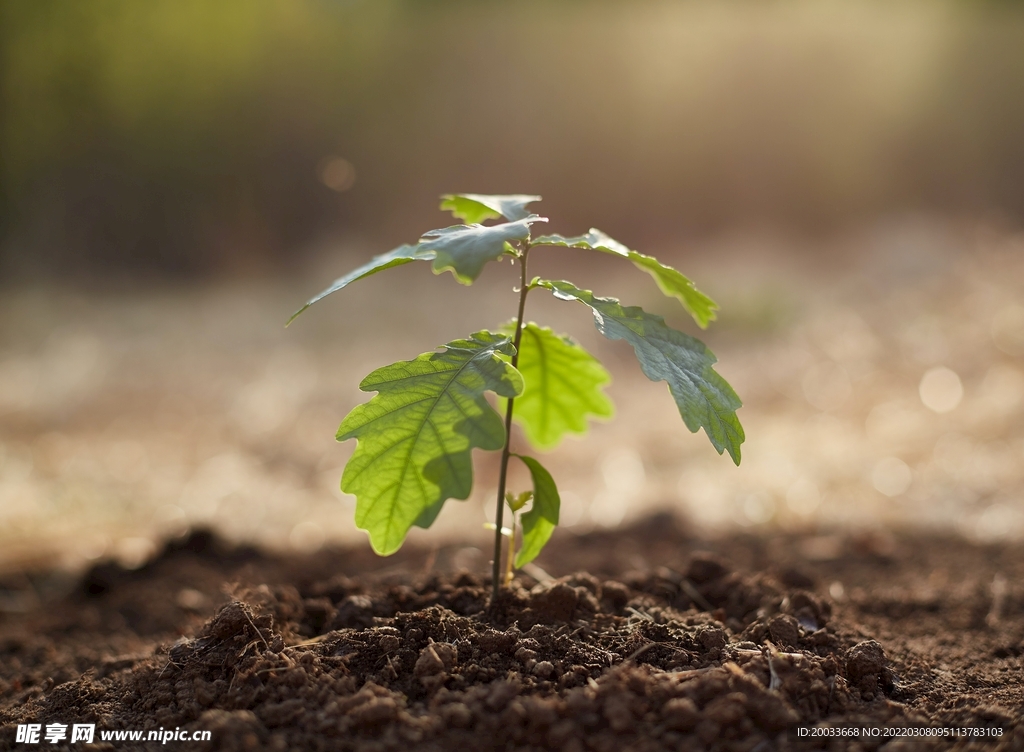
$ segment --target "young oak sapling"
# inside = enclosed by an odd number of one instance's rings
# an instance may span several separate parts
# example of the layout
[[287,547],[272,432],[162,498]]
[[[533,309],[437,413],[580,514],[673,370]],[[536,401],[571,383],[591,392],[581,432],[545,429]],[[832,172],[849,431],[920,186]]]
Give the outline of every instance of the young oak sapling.
[[[496,508],[492,593],[495,598],[502,583],[510,580],[512,564],[519,569],[537,557],[558,524],[560,500],[553,478],[537,459],[510,451],[512,421],[519,423],[529,443],[539,449],[551,449],[568,433],[586,433],[589,417],[611,417],[612,405],[602,389],[611,379],[598,361],[575,342],[524,318],[527,296],[532,290],[547,289],[558,299],[579,302],[592,310],[598,331],[610,340],[624,340],[632,346],[644,374],[653,381],[665,381],[688,430],[703,429],[719,454],[727,451],[738,466],[745,434],[736,414],[741,402],[729,384],[712,368],[717,359],[700,340],[669,327],[663,318],[582,289],[570,282],[527,277],[528,257],[539,247],[569,247],[619,256],[652,276],[663,294],[678,300],[702,329],[715,318],[716,304],[677,270],[625,246],[596,229],[574,238],[555,234],[532,237],[533,225],[549,221],[527,210],[540,196],[453,194],[442,197],[441,207],[465,223],[423,233],[418,241],[383,254],[336,280],[297,311],[288,324],[315,302],[366,276],[415,261],[430,261],[435,275],[449,270],[461,284],[473,284],[487,263],[507,256],[519,264],[518,311],[513,322],[495,331],[482,330],[430,352],[374,370],[360,384],[361,390],[378,394],[349,413],[338,429],[337,440],[357,439],[357,447],[342,474],[341,489],[357,498],[355,524],[368,533],[373,550],[384,556],[397,551],[411,526],[430,527],[447,499],[467,499],[472,489],[472,448],[501,452]],[[532,478],[533,490],[519,494],[506,493],[507,471],[512,456],[524,463]],[[515,517],[532,500],[532,507],[521,515],[522,544],[515,552]],[[504,402],[504,421],[484,396],[488,390]],[[505,576],[501,571],[502,535],[510,537]],[[504,505],[513,513],[512,530],[503,529]]]

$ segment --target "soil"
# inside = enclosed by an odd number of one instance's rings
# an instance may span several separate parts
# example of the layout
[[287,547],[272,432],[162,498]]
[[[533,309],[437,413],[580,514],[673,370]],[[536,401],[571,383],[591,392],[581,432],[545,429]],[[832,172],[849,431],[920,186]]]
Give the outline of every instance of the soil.
[[[489,583],[484,574],[459,570],[466,549],[404,549],[392,559],[378,559],[364,546],[295,557],[230,546],[204,531],[169,543],[158,557],[135,571],[105,562],[73,582],[56,573],[9,575],[0,588],[0,748],[29,749],[14,742],[17,723],[95,723],[99,729],[199,729],[213,732],[210,743],[109,742],[47,749],[386,750],[724,750],[972,748],[1024,750],[1024,550],[1008,545],[979,546],[951,536],[863,534],[698,537],[672,517],[656,516],[623,530],[575,535],[560,532],[536,567],[518,577],[499,602],[488,607]],[[800,736],[807,729],[916,728],[912,736]],[[987,737],[922,737],[926,728],[945,733],[962,728]]]

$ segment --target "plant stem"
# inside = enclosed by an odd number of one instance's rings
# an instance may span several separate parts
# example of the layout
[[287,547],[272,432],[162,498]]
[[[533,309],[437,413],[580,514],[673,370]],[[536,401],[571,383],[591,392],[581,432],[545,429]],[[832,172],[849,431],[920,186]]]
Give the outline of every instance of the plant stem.
[[508,547],[506,557],[506,562],[503,586],[508,587],[511,583],[513,575],[513,570],[516,534],[516,515],[513,511],[510,527],[510,531]]
[[[505,441],[502,453],[497,498],[495,537],[493,568],[492,604],[496,603],[501,583],[502,528],[508,466],[510,457],[510,444],[512,425],[514,398],[508,398],[505,420]],[[518,312],[513,343],[515,351],[511,360],[511,364],[515,369],[518,364],[526,298],[529,290],[527,275],[527,256],[531,246],[527,245],[519,259],[521,267],[521,280]]]

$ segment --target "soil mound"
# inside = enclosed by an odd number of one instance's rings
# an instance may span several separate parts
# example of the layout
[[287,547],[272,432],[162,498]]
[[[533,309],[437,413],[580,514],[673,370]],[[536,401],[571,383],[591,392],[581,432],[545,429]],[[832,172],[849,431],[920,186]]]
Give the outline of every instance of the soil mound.
[[[208,729],[212,741],[177,743],[179,748],[230,750],[763,750],[813,747],[875,749],[892,740],[890,735],[846,737],[840,729],[919,729],[904,740],[941,747],[982,743],[979,737],[921,737],[922,729],[970,728],[987,735],[984,749],[1024,747],[1021,657],[1024,653],[1024,554],[1011,548],[979,547],[955,539],[818,537],[736,538],[699,542],[660,517],[620,532],[561,538],[543,570],[519,577],[498,603],[488,604],[488,581],[473,573],[452,569],[458,552],[404,550],[395,562],[350,549],[291,559],[228,547],[209,534],[193,534],[138,571],[102,564],[45,608],[3,615],[0,629],[0,747],[14,744],[16,724],[95,723],[99,730]],[[100,742],[91,749],[173,749],[159,742]],[[810,738],[799,729],[817,726],[836,736]]]

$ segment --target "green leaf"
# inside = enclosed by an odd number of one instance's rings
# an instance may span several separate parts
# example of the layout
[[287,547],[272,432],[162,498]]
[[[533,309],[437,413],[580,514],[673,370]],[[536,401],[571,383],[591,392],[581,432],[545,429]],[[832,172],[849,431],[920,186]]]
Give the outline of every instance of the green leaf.
[[535,222],[547,222],[545,218],[533,215],[524,219],[492,226],[485,226],[477,224],[453,226],[430,231],[422,236],[417,248],[437,254],[432,266],[436,274],[449,269],[460,283],[468,285],[475,281],[486,264],[500,257],[512,241],[529,239],[530,235],[530,225]]
[[531,212],[526,208],[528,204],[542,200],[540,196],[528,195],[449,194],[442,196],[441,210],[448,210],[457,218],[469,224],[475,224],[501,216],[512,222],[529,217]]
[[[517,366],[525,381],[524,393],[514,400],[514,416],[532,445],[541,449],[549,449],[558,444],[567,432],[582,434],[588,430],[587,415],[610,419],[614,411],[611,401],[602,390],[612,379],[599,361],[577,344],[547,328],[531,322],[524,326],[520,344]],[[503,329],[511,335],[515,332],[513,324]]]
[[426,353],[410,361],[403,361],[375,370],[360,383],[360,390],[379,392],[368,402],[353,409],[338,428],[337,440],[358,439],[357,448],[344,470],[340,488],[357,497],[355,524],[368,532],[375,552],[386,555],[398,550],[412,524],[430,524],[446,498],[467,499],[472,486],[471,449],[498,450],[504,445],[504,422],[483,396],[489,390],[509,399],[523,392],[522,375],[501,357],[514,351],[508,336],[482,331],[466,340],[451,341],[439,352]]
[[[416,245],[403,245],[387,253],[376,256],[368,262],[336,280],[327,288],[312,298],[287,321],[288,326],[310,306],[327,296],[344,288],[353,282],[390,268],[419,260],[434,262],[432,266],[435,275],[450,269],[459,282],[467,285],[476,280],[485,264],[500,257],[510,241],[529,239],[531,223],[548,221],[534,214],[523,219],[494,226],[460,225],[434,230],[424,234]],[[497,197],[502,198],[533,198],[529,197]]]
[[299,315],[312,305],[327,296],[342,289],[353,282],[372,275],[383,270],[418,260],[434,260],[436,252],[417,245],[403,245],[389,252],[376,256],[365,264],[337,279],[327,288],[306,302],[304,306],[293,314],[287,323],[291,324]]
[[592,228],[588,234],[569,238],[556,234],[542,236],[533,241],[532,245],[551,245],[595,250],[619,256],[633,262],[636,267],[650,274],[666,296],[677,298],[702,329],[706,328],[709,322],[716,318],[715,312],[718,307],[714,301],[695,287],[693,282],[675,269],[662,263],[654,257],[633,251],[596,228]]
[[622,307],[616,299],[595,296],[592,292],[580,289],[565,281],[536,280],[533,284],[550,289],[557,298],[582,302],[593,310],[596,328],[611,340],[626,340],[633,348],[645,375],[653,381],[666,380],[682,418],[692,433],[702,427],[719,453],[727,449],[737,466],[740,461],[740,446],[746,436],[735,413],[742,403],[730,385],[712,368],[717,359],[701,341],[667,326],[662,317],[650,314],[635,306]]
[[442,499],[421,512],[421,513],[413,523],[414,526],[425,529],[429,529],[436,519],[443,507],[446,499]]
[[550,473],[535,459],[526,456],[515,455],[526,464],[532,476],[534,488],[534,500],[530,511],[522,516],[523,545],[516,555],[514,562],[515,568],[520,568],[536,558],[550,538],[559,521],[560,499],[556,485]]

